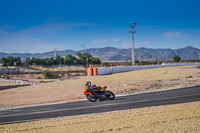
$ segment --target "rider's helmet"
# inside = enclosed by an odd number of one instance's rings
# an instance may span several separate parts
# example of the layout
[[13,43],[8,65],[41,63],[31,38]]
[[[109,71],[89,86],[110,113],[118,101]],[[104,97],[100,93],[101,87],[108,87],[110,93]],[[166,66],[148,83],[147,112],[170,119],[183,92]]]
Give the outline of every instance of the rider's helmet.
[[91,86],[91,82],[89,81],[88,80],[85,84],[85,86]]

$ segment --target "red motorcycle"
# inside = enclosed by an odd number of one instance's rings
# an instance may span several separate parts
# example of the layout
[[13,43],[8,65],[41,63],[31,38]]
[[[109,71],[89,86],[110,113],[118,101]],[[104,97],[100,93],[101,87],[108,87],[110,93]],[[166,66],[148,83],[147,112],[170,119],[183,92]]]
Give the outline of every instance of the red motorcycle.
[[88,87],[87,85],[84,89],[84,95],[86,95],[86,98],[91,102],[96,102],[97,100],[101,101],[106,100],[114,100],[115,98],[115,94],[112,92],[108,90],[106,90],[107,88],[107,86],[102,86],[102,88],[106,91],[102,91],[98,89],[97,88],[95,85]]

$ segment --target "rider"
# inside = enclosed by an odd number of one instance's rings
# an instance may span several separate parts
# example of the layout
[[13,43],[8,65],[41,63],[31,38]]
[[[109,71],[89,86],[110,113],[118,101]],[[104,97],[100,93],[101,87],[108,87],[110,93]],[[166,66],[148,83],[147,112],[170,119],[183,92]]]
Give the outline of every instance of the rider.
[[[105,88],[104,90],[104,87],[99,86],[97,88],[96,85],[92,85],[90,81],[88,81],[85,83],[85,87],[87,87],[87,89],[92,89],[93,90],[97,89],[99,91],[106,92]],[[105,85],[105,87],[106,87],[106,86]]]
[[96,88],[100,91],[105,92],[107,91],[104,89],[108,88],[105,86],[106,88],[99,86]]
[[87,89],[92,89],[92,85],[90,81],[88,81],[85,83],[85,87],[87,87]]
[[91,86],[91,82],[89,81],[88,80],[85,84],[85,88],[87,86]]

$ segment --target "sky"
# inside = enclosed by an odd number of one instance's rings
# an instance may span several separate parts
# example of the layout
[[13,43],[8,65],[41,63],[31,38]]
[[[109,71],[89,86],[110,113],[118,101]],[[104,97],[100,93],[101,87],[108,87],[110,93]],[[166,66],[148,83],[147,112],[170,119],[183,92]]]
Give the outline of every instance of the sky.
[[52,51],[55,49],[61,51],[70,49],[73,50],[78,50],[92,48],[114,47],[119,48],[131,48],[131,37],[129,24],[132,20],[136,22],[136,27],[133,29],[136,31],[134,43],[136,48],[144,47],[149,48],[165,48],[176,49],[188,46],[196,47],[200,49],[200,0],[73,0],[0,0],[0,52],[9,53],[39,53]]

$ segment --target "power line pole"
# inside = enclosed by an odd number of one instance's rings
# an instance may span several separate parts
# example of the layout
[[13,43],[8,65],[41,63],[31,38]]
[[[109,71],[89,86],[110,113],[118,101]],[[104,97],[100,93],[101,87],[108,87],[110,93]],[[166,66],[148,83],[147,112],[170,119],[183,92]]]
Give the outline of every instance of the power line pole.
[[132,33],[132,66],[135,66],[135,58],[134,45],[134,33],[136,33],[136,31],[134,31],[135,25],[136,25],[135,21],[132,21],[129,25],[129,26],[131,29],[132,30],[128,32],[131,33]]
[[84,54],[84,49],[85,45],[83,44],[79,45],[82,47],[82,51]]
[[56,56],[56,49],[54,49],[54,59]]

